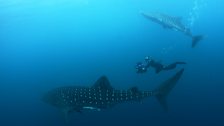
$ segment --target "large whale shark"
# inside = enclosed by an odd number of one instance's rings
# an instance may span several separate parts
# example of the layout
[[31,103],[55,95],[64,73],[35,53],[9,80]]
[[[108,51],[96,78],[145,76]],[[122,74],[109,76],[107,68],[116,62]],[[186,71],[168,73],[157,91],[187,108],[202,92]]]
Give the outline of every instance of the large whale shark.
[[196,45],[203,37],[202,35],[193,36],[190,29],[188,28],[184,25],[183,24],[180,17],[175,17],[160,13],[145,13],[141,11],[140,13],[146,18],[161,25],[165,28],[169,29],[173,29],[173,30],[182,32],[183,33],[192,38],[192,47],[195,47]]
[[106,76],[103,76],[98,79],[93,86],[87,87],[73,86],[61,87],[53,89],[48,92],[44,95],[42,100],[47,103],[61,110],[64,114],[64,116],[66,120],[67,123],[68,119],[68,114],[71,112],[82,112],[87,109],[90,110],[99,111],[102,109],[110,108],[116,105],[117,104],[130,101],[140,101],[147,97],[154,96],[158,99],[159,102],[165,110],[169,110],[168,109],[166,101],[167,96],[172,89],[176,84],[182,75],[184,69],[182,69],[173,76],[164,82],[157,88],[155,90],[149,91],[140,91],[137,87],[133,87],[127,90],[119,90],[115,89],[111,86],[109,81]]

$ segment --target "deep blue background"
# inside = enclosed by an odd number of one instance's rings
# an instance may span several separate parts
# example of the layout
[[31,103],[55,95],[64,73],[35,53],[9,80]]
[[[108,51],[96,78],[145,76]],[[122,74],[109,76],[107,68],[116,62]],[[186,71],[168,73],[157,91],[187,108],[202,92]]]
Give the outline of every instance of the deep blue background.
[[[58,110],[44,103],[40,100],[42,95],[47,91],[58,86],[71,85],[81,85],[90,86],[102,75],[107,75],[115,89],[127,89],[133,86],[137,86],[142,90],[152,90],[162,82],[174,74],[175,72],[184,67],[185,71],[181,79],[168,98],[169,112],[165,113],[155,98],[149,98],[142,101],[142,104],[137,103],[133,104],[124,104],[118,105],[111,109],[100,112],[88,112],[81,114],[75,113],[70,116],[70,125],[81,126],[88,126],[92,125],[105,126],[123,125],[136,126],[161,126],[165,125],[176,126],[207,126],[224,126],[224,102],[223,98],[224,94],[224,55],[223,32],[224,26],[223,21],[224,17],[223,0],[215,0],[211,1],[207,0],[171,0],[167,1],[161,0],[0,0],[0,126],[61,126],[65,125],[63,118]],[[190,39],[183,34],[169,30],[165,30],[160,26],[147,20],[140,15],[139,11],[152,12],[161,12],[182,17],[184,23],[190,27],[195,35],[200,34],[204,34],[204,40],[200,42],[196,48],[192,49]],[[135,63],[143,60],[147,54],[166,64],[176,61],[186,61],[187,65],[179,67],[173,71],[163,72],[156,75],[152,69],[146,74],[139,75],[135,73]]]

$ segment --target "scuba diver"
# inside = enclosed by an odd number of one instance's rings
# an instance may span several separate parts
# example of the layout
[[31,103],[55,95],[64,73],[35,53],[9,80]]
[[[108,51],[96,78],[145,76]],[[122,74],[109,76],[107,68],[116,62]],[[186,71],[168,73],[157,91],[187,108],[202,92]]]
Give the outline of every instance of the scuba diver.
[[136,69],[137,71],[135,72],[140,73],[144,73],[148,71],[146,70],[150,67],[150,63],[147,61],[149,61],[149,57],[147,57],[149,56],[145,57],[145,63],[139,62],[136,64]]
[[136,65],[136,69],[137,71],[135,72],[139,73],[143,73],[147,72],[148,67],[146,66],[147,65],[141,62],[138,62]]
[[184,62],[175,62],[171,64],[167,65],[166,66],[162,64],[159,62],[157,62],[148,56],[146,56],[145,59],[145,63],[139,62],[136,64],[136,67],[137,73],[143,73],[147,72],[147,70],[150,66],[154,68],[156,73],[157,73],[157,74],[163,70],[171,70],[176,68],[178,64],[187,64]]

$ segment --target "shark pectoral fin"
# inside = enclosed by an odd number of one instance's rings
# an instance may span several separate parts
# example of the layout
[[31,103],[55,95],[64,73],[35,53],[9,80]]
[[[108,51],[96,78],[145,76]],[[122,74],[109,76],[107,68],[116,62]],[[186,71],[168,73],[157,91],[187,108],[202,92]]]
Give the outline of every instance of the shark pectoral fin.
[[70,122],[69,121],[69,109],[63,109],[62,111],[63,117],[66,123]]
[[66,123],[68,123],[69,122],[68,113],[69,112],[63,111],[63,116]]
[[164,109],[166,112],[168,109],[168,108],[166,100],[167,96],[170,92],[175,86],[178,81],[181,77],[184,71],[184,69],[182,69],[175,74],[175,75],[164,82],[156,89],[154,90],[154,94],[157,99]]

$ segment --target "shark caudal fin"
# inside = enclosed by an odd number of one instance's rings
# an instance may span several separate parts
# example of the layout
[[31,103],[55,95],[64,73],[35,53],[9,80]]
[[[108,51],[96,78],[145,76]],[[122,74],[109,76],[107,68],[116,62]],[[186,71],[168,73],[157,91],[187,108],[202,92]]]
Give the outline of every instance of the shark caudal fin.
[[203,36],[201,35],[197,35],[199,36],[192,36],[192,48],[194,48],[197,44],[199,41],[203,39]]
[[157,88],[154,91],[155,94],[154,94],[157,99],[164,109],[166,112],[168,109],[167,103],[166,99],[168,95],[173,88],[181,77],[184,70],[185,69],[180,69],[182,70],[178,71],[175,75],[164,82]]

